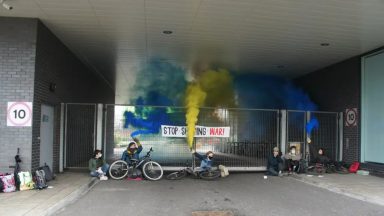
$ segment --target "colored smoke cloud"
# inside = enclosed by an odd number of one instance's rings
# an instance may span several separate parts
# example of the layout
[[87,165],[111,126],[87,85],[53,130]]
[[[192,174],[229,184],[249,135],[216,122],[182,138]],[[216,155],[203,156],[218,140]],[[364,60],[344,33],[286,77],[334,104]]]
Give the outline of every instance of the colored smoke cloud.
[[319,123],[317,119],[318,118],[313,117],[306,125],[306,131],[309,135],[311,134],[313,129],[316,128],[320,127],[319,126]]
[[194,135],[195,133],[195,127],[198,120],[199,108],[203,105],[207,95],[201,88],[199,84],[195,83],[192,83],[187,87],[186,92],[185,101],[186,113],[187,135],[187,140],[189,148],[192,149]]
[[157,59],[151,59],[147,64],[142,66],[142,68],[138,71],[134,86],[132,90],[134,96],[130,103],[136,104],[140,100],[141,100],[140,104],[155,106],[179,106],[183,104],[184,92],[187,86],[186,75],[186,70],[179,66],[163,60]]
[[275,109],[282,109],[299,110],[312,111],[317,110],[317,106],[312,102],[307,94],[302,90],[298,88],[289,80],[279,77],[266,75],[250,74],[244,74],[235,77],[234,84],[237,95],[237,103],[239,107],[246,108]]
[[[141,134],[149,134],[158,133],[162,124],[171,124],[168,113],[171,108],[166,106],[180,106],[183,101],[183,93],[187,85],[187,82],[185,78],[186,71],[181,67],[159,59],[152,59],[138,71],[134,87],[132,90],[134,97],[131,102],[135,107],[135,113],[127,111],[124,113],[125,121],[124,126],[126,129],[130,125],[140,129],[135,131],[130,135],[135,136]],[[163,107],[150,107],[152,106],[165,106]]]
[[170,121],[167,114],[164,109],[157,109],[153,110],[147,110],[147,115],[144,116],[142,112],[141,115],[135,115],[135,113],[127,111],[124,112],[125,121],[124,128],[128,128],[130,124],[132,126],[136,128],[140,128],[141,129],[135,131],[131,134],[132,138],[140,134],[154,134],[158,133],[160,129],[162,124],[170,124]]
[[223,69],[219,69],[218,71],[210,70],[205,72],[199,77],[198,81],[202,89],[207,95],[206,100],[204,105],[208,107],[235,107],[234,92],[233,79],[229,72]]

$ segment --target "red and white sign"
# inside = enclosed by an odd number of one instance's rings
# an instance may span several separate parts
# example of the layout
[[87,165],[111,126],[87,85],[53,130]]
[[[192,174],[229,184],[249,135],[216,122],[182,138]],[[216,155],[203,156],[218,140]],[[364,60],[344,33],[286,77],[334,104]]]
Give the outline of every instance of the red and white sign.
[[[196,126],[195,129],[195,136],[193,137],[229,137],[230,133],[230,127],[212,127]],[[161,125],[162,136],[165,137],[186,137],[187,135],[187,127],[185,126],[177,126]]]
[[357,112],[357,108],[353,108],[351,109],[346,109],[345,114],[345,126],[349,127],[350,126],[357,126],[357,117],[358,113]]
[[29,127],[32,126],[32,103],[30,102],[8,102],[7,113],[7,126]]

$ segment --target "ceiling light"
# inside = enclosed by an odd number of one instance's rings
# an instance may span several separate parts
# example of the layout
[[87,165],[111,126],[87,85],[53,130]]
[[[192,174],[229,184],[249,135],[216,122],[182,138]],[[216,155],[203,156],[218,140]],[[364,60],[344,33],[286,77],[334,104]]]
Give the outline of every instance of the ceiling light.
[[173,32],[169,30],[165,30],[164,29],[163,34],[168,34],[168,35],[173,33]]
[[331,44],[327,43],[322,43],[319,45],[324,46],[329,46]]
[[14,7],[10,5],[5,2],[7,0],[0,0],[0,2],[4,8],[8,10],[12,10],[13,8]]

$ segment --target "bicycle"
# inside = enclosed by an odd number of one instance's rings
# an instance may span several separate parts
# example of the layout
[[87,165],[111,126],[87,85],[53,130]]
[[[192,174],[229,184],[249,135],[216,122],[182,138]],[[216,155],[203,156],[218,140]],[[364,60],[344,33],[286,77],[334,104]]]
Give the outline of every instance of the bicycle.
[[187,166],[183,169],[169,174],[166,178],[169,180],[179,180],[183,178],[188,175],[191,175],[197,178],[200,178],[206,180],[214,180],[220,177],[221,176],[221,172],[218,170],[213,170],[210,168],[206,170],[202,171],[195,170],[192,168]]
[[144,157],[140,158],[140,160],[134,159],[130,160],[131,164],[129,166],[126,161],[122,160],[118,160],[112,163],[109,170],[109,174],[112,179],[118,180],[122,179],[127,176],[129,172],[130,172],[134,173],[138,168],[141,169],[143,174],[146,179],[154,181],[161,179],[163,175],[163,170],[160,164],[152,160],[150,155],[153,151],[152,146],[150,149]]

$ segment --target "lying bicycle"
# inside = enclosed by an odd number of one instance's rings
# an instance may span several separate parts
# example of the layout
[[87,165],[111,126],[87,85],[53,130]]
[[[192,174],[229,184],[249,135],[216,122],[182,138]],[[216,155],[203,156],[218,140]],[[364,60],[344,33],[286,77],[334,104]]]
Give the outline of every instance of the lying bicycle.
[[185,176],[190,175],[195,176],[193,177],[200,178],[206,180],[214,180],[222,176],[220,170],[213,169],[211,168],[205,170],[199,171],[201,170],[195,170],[192,168],[187,166],[183,169],[169,174],[166,178],[169,180],[179,180],[184,178]]

